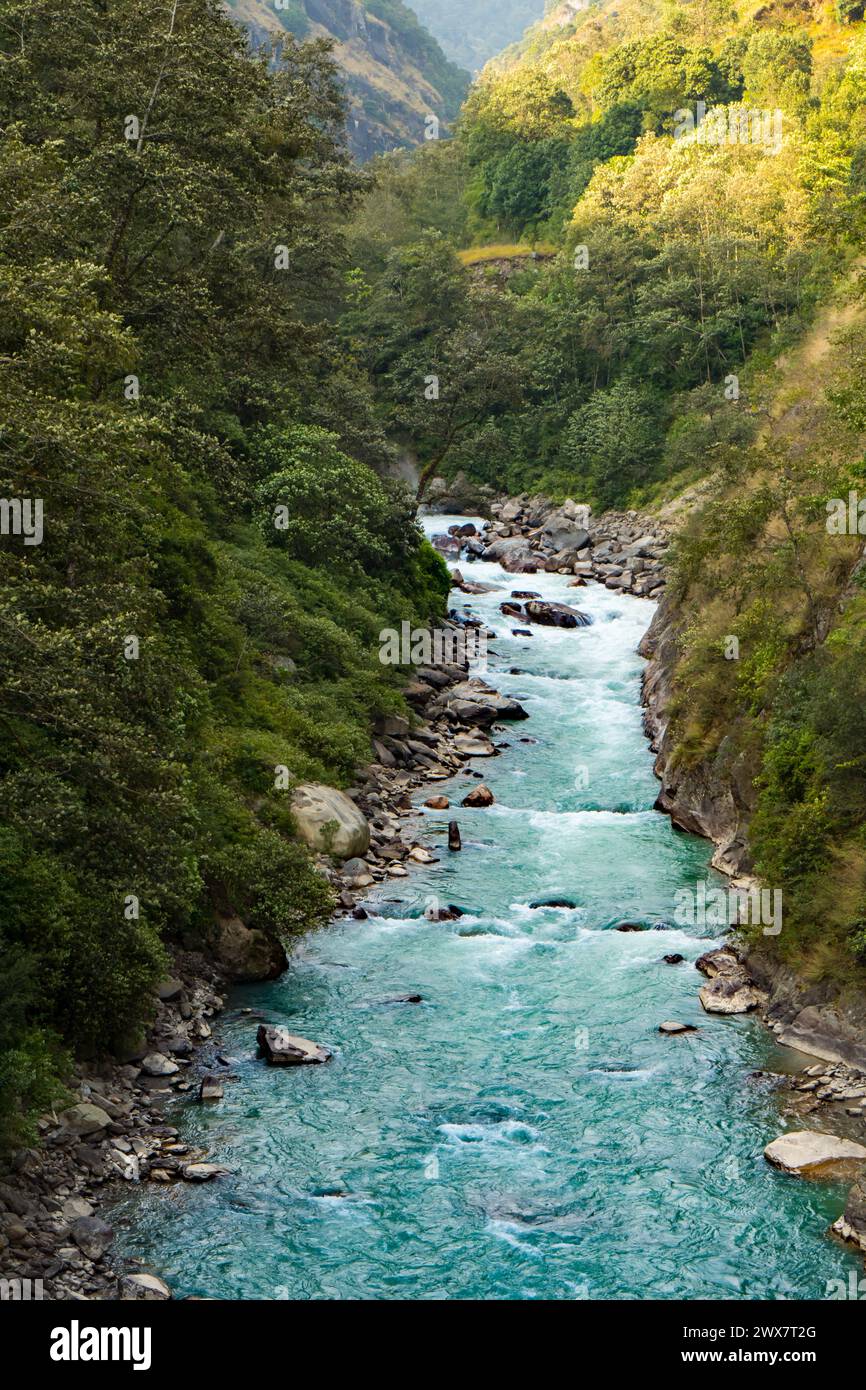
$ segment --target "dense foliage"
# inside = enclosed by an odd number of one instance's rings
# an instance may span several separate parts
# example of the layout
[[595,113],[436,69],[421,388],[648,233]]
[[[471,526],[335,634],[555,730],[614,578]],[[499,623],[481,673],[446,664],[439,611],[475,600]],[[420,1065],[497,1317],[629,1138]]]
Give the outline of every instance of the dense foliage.
[[[342,93],[325,44],[286,39],[278,61],[253,56],[214,0],[3,0],[0,180],[0,451],[3,497],[43,502],[42,543],[26,545],[20,527],[0,537],[0,625],[3,823],[0,829],[0,1123],[8,1130],[50,1096],[65,1050],[121,1047],[145,1021],[169,941],[205,942],[216,907],[283,935],[326,918],[331,893],[298,841],[274,769],[346,785],[368,756],[371,719],[402,707],[398,676],[376,660],[379,629],[441,613],[448,578],[412,523],[411,499],[390,477],[399,454],[417,463],[422,488],[435,473],[610,506],[652,502],[700,482],[677,552],[676,591],[685,625],[674,712],[680,760],[701,763],[735,747],[759,784],[752,834],[758,869],[785,892],[791,930],[780,949],[811,954],[816,974],[866,965],[866,807],[858,717],[862,702],[862,589],[855,538],[832,542],[823,526],[823,500],[863,484],[865,328],[857,306],[857,255],[866,227],[866,43],[850,6],[817,34],[773,21],[741,23],[727,0],[683,8],[649,4],[593,27],[588,17],[528,40],[524,60],[487,75],[471,92],[455,138],[378,160],[371,179],[346,154]],[[847,283],[849,307],[821,331],[809,325],[835,283]],[[722,666],[728,636],[740,643],[738,664]]]
[[[61,1045],[90,1051],[125,1044],[147,1018],[168,940],[205,941],[216,904],[283,935],[327,917],[331,892],[294,836],[286,789],[275,788],[274,769],[345,784],[369,757],[369,721],[402,704],[395,678],[378,662],[376,637],[384,622],[429,618],[442,603],[445,572],[412,524],[408,497],[385,476],[392,451],[375,416],[362,363],[337,340],[332,324],[352,287],[339,227],[367,181],[345,152],[340,86],[324,45],[286,42],[279,65],[248,56],[241,33],[213,0],[5,1],[0,16],[2,125],[0,243],[0,462],[4,498],[40,499],[45,513],[40,545],[12,532],[0,542],[0,699],[3,823],[0,832],[0,952],[5,980],[0,1012],[4,1123],[46,1098]],[[279,500],[291,509],[290,529],[264,524],[263,507]]]
[[[389,435],[418,452],[422,476],[462,471],[479,482],[583,496],[598,506],[637,504],[704,474],[709,456],[749,441],[756,428],[755,402],[748,399],[750,361],[796,336],[855,248],[862,223],[863,118],[856,112],[863,44],[848,27],[846,56],[816,73],[811,38],[805,31],[739,23],[730,5],[702,6],[703,23],[683,27],[663,8],[641,32],[588,53],[565,38],[543,56],[485,76],[470,92],[455,140],[442,148],[382,162],[376,186],[352,224],[352,250],[365,274],[348,324],[375,378],[380,417]],[[484,258],[484,241],[557,247],[552,264],[516,256],[505,268]],[[423,389],[435,377],[436,395]]]

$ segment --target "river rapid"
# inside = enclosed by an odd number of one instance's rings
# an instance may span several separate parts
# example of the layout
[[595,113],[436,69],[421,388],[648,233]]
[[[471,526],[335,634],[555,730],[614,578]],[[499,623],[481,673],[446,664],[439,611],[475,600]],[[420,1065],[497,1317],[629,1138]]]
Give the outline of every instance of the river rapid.
[[[824,1297],[828,1280],[843,1278],[860,1263],[825,1234],[844,1204],[845,1185],[804,1182],[770,1169],[762,1150],[784,1128],[770,1079],[752,1073],[791,1064],[757,1021],[704,1015],[693,960],[717,942],[674,921],[675,892],[711,878],[708,843],[681,833],[652,808],[657,787],[641,721],[639,640],[652,618],[653,604],[595,585],[570,590],[563,575],[514,576],[480,561],[466,575],[502,587],[484,596],[451,595],[454,607],[483,616],[494,631],[487,677],[499,690],[522,700],[531,717],[494,734],[502,753],[416,795],[426,840],[440,860],[374,890],[366,922],[346,918],[300,941],[284,978],[237,990],[217,1033],[238,1077],[215,1106],[177,1101],[169,1118],[231,1174],[206,1186],[152,1184],[126,1198],[118,1212],[118,1246],[167,1278],[175,1293],[223,1298],[538,1299],[803,1299]],[[276,1070],[255,1059],[255,1027],[244,1006],[335,1050],[328,1065]],[[591,614],[592,626],[569,630],[533,626],[531,637],[516,637],[498,605],[515,589],[530,589]],[[477,781],[470,770],[481,770],[497,801],[487,810],[466,810],[458,802]],[[432,922],[422,915],[430,898],[465,909],[458,921]],[[666,1018],[695,1023],[699,1032],[669,1039],[657,1031]],[[452,797],[449,813],[420,809],[433,790]],[[464,849],[446,850],[448,816],[459,819]],[[385,1003],[389,996],[418,992],[420,1005]],[[574,908],[529,906],[550,896],[568,899]],[[613,930],[623,919],[648,926],[638,933]],[[424,524],[437,532],[458,518],[436,517]],[[665,965],[665,953],[682,953],[684,964]]]

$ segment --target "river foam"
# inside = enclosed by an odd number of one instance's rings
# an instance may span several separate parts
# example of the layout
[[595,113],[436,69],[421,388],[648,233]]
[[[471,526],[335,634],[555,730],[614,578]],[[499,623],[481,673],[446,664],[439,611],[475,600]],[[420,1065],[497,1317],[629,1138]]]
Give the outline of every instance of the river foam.
[[[707,878],[710,848],[652,810],[657,787],[641,723],[639,640],[652,616],[653,604],[594,585],[572,589],[563,575],[513,576],[483,562],[463,567],[468,577],[498,584],[496,593],[451,598],[495,629],[489,675],[500,691],[524,698],[531,718],[495,734],[508,748],[476,765],[497,799],[490,811],[458,807],[473,779],[463,774],[435,787],[450,797],[463,832],[463,852],[448,854],[447,815],[423,813],[418,820],[440,860],[373,892],[367,921],[344,920],[303,940],[284,979],[238,990],[234,1000],[335,1049],[328,1065],[276,1071],[255,1060],[255,1024],[238,1010],[219,1021],[219,1041],[239,1078],[216,1106],[179,1105],[172,1118],[232,1172],[217,1184],[149,1188],[125,1202],[118,1245],[162,1272],[177,1292],[221,1298],[539,1299],[816,1298],[858,1262],[824,1236],[843,1203],[843,1187],[795,1182],[766,1165],[762,1148],[782,1127],[770,1087],[751,1078],[772,1059],[773,1040],[751,1021],[703,1015],[691,963],[710,940],[672,923],[676,890]],[[593,625],[572,630],[532,627],[532,638],[516,637],[498,605],[517,588],[586,610]],[[457,921],[430,922],[422,914],[430,895],[465,908]],[[699,1025],[683,1038],[663,1038],[657,1024],[668,1017]],[[422,1005],[378,1007],[376,1001],[411,991],[423,995]],[[529,907],[543,897],[566,897],[575,908]],[[623,934],[613,928],[624,919],[651,929]],[[671,967],[661,958],[674,950],[687,960]],[[445,530],[451,518],[433,518],[426,529]]]

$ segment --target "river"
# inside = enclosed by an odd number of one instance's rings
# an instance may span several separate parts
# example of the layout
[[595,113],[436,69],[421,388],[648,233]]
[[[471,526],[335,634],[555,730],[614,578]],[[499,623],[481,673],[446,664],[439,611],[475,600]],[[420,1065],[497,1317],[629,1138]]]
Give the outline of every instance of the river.
[[[217,1298],[542,1299],[805,1299],[825,1296],[826,1284],[860,1265],[825,1234],[844,1204],[845,1184],[804,1182],[769,1168],[763,1147],[784,1128],[771,1082],[752,1073],[790,1063],[758,1022],[709,1016],[700,1009],[693,960],[714,942],[674,923],[674,892],[710,878],[708,843],[677,831],[652,807],[657,787],[641,721],[639,639],[651,620],[653,604],[594,585],[570,590],[563,575],[512,576],[479,561],[468,572],[502,591],[451,600],[485,617],[496,632],[488,677],[502,692],[521,698],[531,719],[505,726],[501,757],[474,760],[497,799],[489,810],[421,811],[425,837],[440,859],[374,891],[368,921],[343,920],[300,941],[287,974],[276,983],[238,988],[217,1032],[239,1078],[215,1106],[177,1101],[170,1114],[184,1135],[232,1172],[207,1186],[150,1184],[125,1198],[118,1212],[118,1247],[164,1276],[176,1292]],[[244,1006],[334,1049],[329,1064],[276,1071],[255,1059],[255,1026]],[[514,637],[498,605],[515,587],[574,604],[592,616],[592,626],[570,630],[534,626],[532,638]],[[459,921],[431,922],[422,913],[431,896],[465,909]],[[699,1032],[669,1039],[657,1031],[665,1018],[698,1024]],[[462,775],[434,787],[458,802],[477,779]],[[460,819],[464,850],[448,854],[447,815]],[[386,1004],[388,995],[423,994],[420,1006]],[[530,902],[566,897],[575,907],[531,908]],[[645,932],[616,932],[621,919],[645,923]],[[661,957],[676,952],[686,962],[667,966]],[[448,527],[448,517],[426,522],[428,530]]]

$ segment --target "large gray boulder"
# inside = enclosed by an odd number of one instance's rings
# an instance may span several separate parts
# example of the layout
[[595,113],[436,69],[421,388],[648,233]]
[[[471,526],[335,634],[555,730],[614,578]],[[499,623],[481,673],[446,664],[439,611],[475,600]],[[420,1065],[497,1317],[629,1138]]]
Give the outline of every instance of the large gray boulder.
[[539,624],[568,628],[590,625],[592,620],[588,615],[565,604],[535,600],[531,600],[526,603],[525,609],[528,620]]
[[503,696],[478,678],[472,678],[454,686],[447,697],[446,709],[452,719],[459,723],[487,727],[497,720],[522,720],[528,718],[528,713],[516,699]]
[[866,1147],[853,1141],[818,1132],[798,1131],[782,1135],[767,1146],[763,1154],[769,1163],[789,1173],[813,1177],[828,1176],[840,1176],[866,1162]]
[[172,1298],[171,1288],[160,1278],[150,1272],[143,1271],[135,1273],[121,1275],[119,1283],[119,1300],[124,1301],[144,1300],[149,1301],[164,1301]]
[[590,537],[586,530],[566,525],[552,525],[548,523],[544,529],[544,535],[548,543],[557,552],[565,552],[576,553],[580,551],[589,543]]
[[706,1012],[727,1015],[743,1014],[761,1006],[767,1001],[767,996],[755,983],[735,952],[729,947],[723,947],[700,956],[695,967],[709,978],[710,982],[699,990],[699,999]]
[[496,562],[509,573],[535,573],[539,564],[539,557],[524,537],[510,537],[496,540],[483,551],[482,558],[486,561]]
[[101,1259],[115,1238],[113,1228],[102,1219],[94,1215],[78,1217],[71,1225],[71,1236],[75,1243],[86,1257],[94,1262]]
[[750,1012],[765,1003],[767,997],[745,977],[718,976],[711,983],[699,989],[699,999],[705,1012],[726,1015],[735,1015]]
[[293,1034],[283,1027],[260,1025],[257,1031],[257,1044],[265,1060],[271,1065],[280,1065],[284,1066],[327,1062],[333,1054],[327,1047]]
[[293,794],[292,809],[300,837],[314,850],[331,854],[340,860],[365,855],[370,845],[370,829],[367,821],[353,801],[341,791],[322,784],[306,783],[298,786]]
[[238,983],[271,980],[276,978],[286,969],[288,962],[286,954],[280,942],[261,929],[248,927],[238,916],[221,915],[217,918],[214,946],[215,957],[231,980]]
[[83,1138],[96,1133],[111,1124],[111,1117],[101,1108],[88,1102],[82,1102],[71,1107],[60,1114],[59,1118],[64,1130],[68,1133]]

